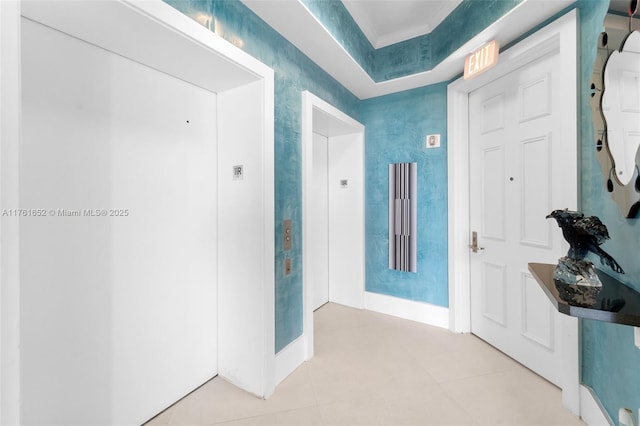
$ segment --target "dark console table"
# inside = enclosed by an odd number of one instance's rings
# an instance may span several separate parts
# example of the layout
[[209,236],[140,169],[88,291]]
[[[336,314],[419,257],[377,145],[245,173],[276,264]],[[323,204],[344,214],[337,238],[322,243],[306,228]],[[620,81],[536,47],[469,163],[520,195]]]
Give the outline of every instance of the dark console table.
[[603,286],[600,292],[592,298],[575,297],[575,301],[570,299],[564,291],[564,300],[553,278],[554,264],[528,263],[528,268],[543,290],[559,312],[572,316],[640,327],[640,293],[629,287],[613,277],[599,270],[597,272]]

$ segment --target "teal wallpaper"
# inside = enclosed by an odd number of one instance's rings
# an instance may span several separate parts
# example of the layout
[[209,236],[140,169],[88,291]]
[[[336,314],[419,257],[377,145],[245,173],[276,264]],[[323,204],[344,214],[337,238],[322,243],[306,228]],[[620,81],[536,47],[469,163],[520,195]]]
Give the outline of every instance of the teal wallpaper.
[[[591,117],[589,88],[596,50],[598,36],[603,29],[603,21],[609,1],[580,0],[577,5],[580,11],[580,53],[581,63],[580,100],[580,121],[581,173],[580,177],[581,191],[581,208],[586,214],[599,216],[608,228],[611,239],[604,247],[622,266],[627,273],[621,278],[631,286],[640,291],[640,262],[638,262],[638,251],[640,247],[640,219],[624,219],[604,187],[604,181],[596,158]],[[633,327],[612,324],[589,320],[582,320],[581,325],[582,363],[582,381],[594,390],[613,420],[617,423],[618,411],[621,407],[630,408],[637,417],[640,406],[640,350],[634,346]]]
[[[282,274],[285,255],[280,240],[276,237],[276,352],[302,334],[301,207],[300,91],[309,90],[364,123],[366,127],[366,220],[367,290],[447,307],[446,115],[446,83],[439,84],[368,100],[360,101],[238,1],[222,0],[165,0],[170,4],[243,49],[275,69],[276,236],[281,232],[281,219],[292,218],[294,232],[293,273],[286,277]],[[343,46],[375,80],[380,81],[430,69],[467,39],[517,5],[522,0],[467,0],[429,36],[415,38],[392,47],[375,50],[337,0],[303,0]],[[607,0],[579,0],[573,5],[580,10],[579,49],[581,76],[579,92],[580,176],[581,208],[588,214],[598,215],[608,227],[612,238],[605,248],[624,266],[628,283],[640,291],[640,262],[636,261],[640,238],[640,220],[624,220],[604,189],[603,180],[595,155],[589,103],[589,87],[596,42],[608,4]],[[640,350],[634,347],[632,327],[583,320],[581,329],[583,382],[595,390],[612,418],[616,419],[619,407],[630,407],[637,415],[640,401]],[[419,234],[418,274],[411,274],[386,269],[387,231],[387,164],[395,161],[417,161],[419,165]],[[442,148],[430,150],[424,148],[424,134],[441,133]]]
[[[447,214],[447,185],[446,128],[447,83],[433,85],[362,101],[360,115],[366,130],[365,156],[366,160],[366,290],[416,301],[448,307]],[[418,227],[417,246],[417,273],[402,272],[388,269],[388,164],[397,162],[418,162],[417,223]],[[425,149],[425,136],[429,134],[441,134],[441,148]]]
[[[239,1],[215,0],[190,1],[184,0],[165,0],[172,6],[212,30],[216,29],[219,34],[275,70],[275,75],[275,235],[281,235],[283,219],[292,219],[293,245],[291,252],[284,252],[281,238],[276,238],[275,279],[276,320],[275,333],[275,352],[279,351],[303,333],[302,266],[302,232],[301,141],[301,91],[308,90],[357,119],[359,100],[285,39],[260,19]],[[292,257],[292,274],[284,276],[284,258]]]
[[[443,306],[448,306],[447,274],[446,205],[446,84],[441,84],[363,102],[359,100],[253,13],[238,0],[164,0],[169,4],[273,68],[275,72],[275,236],[281,235],[282,220],[291,218],[293,222],[293,249],[285,254],[280,238],[276,238],[275,278],[276,320],[276,353],[301,335],[303,326],[301,228],[301,187],[300,92],[308,90],[367,125],[367,192],[366,219],[371,241],[367,243],[367,290]],[[339,0],[302,0],[305,4],[369,73],[382,80],[432,68],[434,58],[438,61],[523,0],[467,0],[430,35],[416,38],[384,49],[374,50]],[[420,204],[419,270],[418,274],[396,275],[386,269],[385,251],[387,226],[378,210],[377,197],[386,192],[387,181],[376,174],[368,163],[372,161],[388,164],[395,157],[413,157],[420,163]],[[443,134],[443,147],[428,152],[422,149],[424,136],[429,133]],[[293,271],[288,277],[283,274],[284,256],[292,257]],[[406,153],[389,148],[385,143],[398,143],[408,148]],[[437,47],[431,47],[431,37],[438,42]],[[360,119],[361,109],[366,119]]]
[[[367,139],[367,162],[389,163],[395,157],[414,157],[420,164],[419,219],[421,223],[418,254],[419,274],[394,276],[386,267],[385,255],[387,226],[378,210],[377,199],[387,188],[386,177],[382,178],[367,164],[367,226],[371,241],[367,243],[367,290],[443,306],[448,306],[446,242],[446,86],[442,84],[365,102],[359,100],[237,0],[164,0],[169,4],[273,68],[275,72],[275,198],[276,236],[281,234],[282,220],[291,218],[293,222],[293,249],[287,253],[283,251],[280,238],[276,238],[275,280],[276,318],[276,353],[301,335],[303,326],[301,228],[301,187],[300,92],[308,90],[357,119],[366,112]],[[485,27],[523,0],[467,0],[430,35],[420,37],[383,49],[374,50],[339,0],[302,0],[305,5],[367,71],[379,81],[427,70]],[[443,148],[426,152],[423,148],[423,137],[428,133],[443,134]],[[389,136],[410,149],[403,154],[384,145]],[[289,277],[283,274],[284,256],[292,256],[293,270]],[[429,102],[430,108],[421,108],[421,102]],[[390,122],[386,114],[393,114],[395,121]],[[433,48],[431,38],[437,42]]]

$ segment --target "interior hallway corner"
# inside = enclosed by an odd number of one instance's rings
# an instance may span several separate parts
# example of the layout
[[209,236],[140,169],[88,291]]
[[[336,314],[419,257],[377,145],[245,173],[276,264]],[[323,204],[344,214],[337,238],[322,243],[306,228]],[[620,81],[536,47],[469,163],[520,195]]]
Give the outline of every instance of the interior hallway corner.
[[447,330],[371,312],[328,303],[315,312],[315,356],[287,377],[268,400],[261,400],[216,377],[151,420],[147,425],[297,425],[416,425],[582,425],[582,421],[561,406],[561,390],[476,337],[468,334],[453,334]]

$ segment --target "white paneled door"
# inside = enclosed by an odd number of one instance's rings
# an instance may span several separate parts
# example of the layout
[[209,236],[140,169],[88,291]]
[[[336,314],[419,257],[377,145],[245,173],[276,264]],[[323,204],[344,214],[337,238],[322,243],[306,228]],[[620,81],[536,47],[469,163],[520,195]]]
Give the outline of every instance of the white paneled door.
[[471,310],[472,332],[557,385],[561,384],[558,314],[528,271],[527,262],[555,263],[566,251],[560,232],[545,216],[554,209],[565,208],[576,188],[566,183],[575,181],[565,177],[565,145],[574,141],[563,141],[563,112],[556,107],[564,91],[558,77],[558,53],[544,57],[504,76],[471,93],[469,98],[470,188],[470,230],[477,233],[477,250],[471,248]]

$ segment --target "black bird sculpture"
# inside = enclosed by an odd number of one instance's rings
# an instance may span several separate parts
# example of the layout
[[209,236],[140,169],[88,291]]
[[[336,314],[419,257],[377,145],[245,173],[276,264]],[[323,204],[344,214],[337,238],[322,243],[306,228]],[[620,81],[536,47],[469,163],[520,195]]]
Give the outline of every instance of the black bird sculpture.
[[606,227],[597,216],[584,217],[584,213],[566,210],[556,210],[549,214],[546,218],[554,218],[562,230],[565,240],[569,243],[570,248],[566,257],[576,260],[583,260],[590,251],[599,256],[601,263],[609,266],[613,271],[624,274],[624,272],[620,265],[607,253],[599,247],[603,243],[610,238]]

